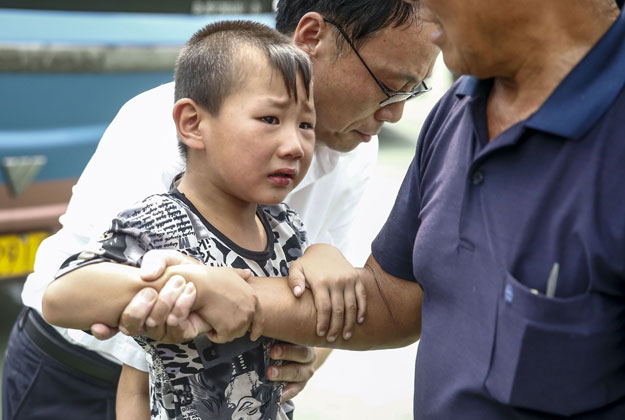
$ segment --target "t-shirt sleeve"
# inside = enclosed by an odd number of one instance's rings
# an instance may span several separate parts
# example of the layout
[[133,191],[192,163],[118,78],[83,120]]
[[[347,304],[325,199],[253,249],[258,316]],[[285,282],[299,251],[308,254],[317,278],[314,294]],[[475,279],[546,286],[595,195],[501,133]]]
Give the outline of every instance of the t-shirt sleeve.
[[112,262],[125,264],[139,267],[143,256],[148,250],[155,248],[156,239],[163,235],[153,228],[158,222],[159,218],[164,216],[162,207],[157,200],[149,198],[135,206],[120,213],[112,222],[108,230],[97,240],[90,243],[85,250],[68,258],[63,264],[55,277],[59,277],[85,265],[102,262]]

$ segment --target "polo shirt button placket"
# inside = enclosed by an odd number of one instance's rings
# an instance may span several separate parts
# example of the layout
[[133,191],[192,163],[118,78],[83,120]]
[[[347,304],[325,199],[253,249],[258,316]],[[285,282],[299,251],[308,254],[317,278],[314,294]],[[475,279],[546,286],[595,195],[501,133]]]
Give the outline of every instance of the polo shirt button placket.
[[472,184],[477,186],[482,184],[484,181],[484,175],[482,171],[480,170],[475,170],[472,175],[471,178]]

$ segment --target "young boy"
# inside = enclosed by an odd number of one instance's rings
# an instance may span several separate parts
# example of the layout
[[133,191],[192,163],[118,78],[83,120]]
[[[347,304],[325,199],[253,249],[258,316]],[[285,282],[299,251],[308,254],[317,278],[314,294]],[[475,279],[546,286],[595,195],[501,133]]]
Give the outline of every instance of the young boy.
[[[95,321],[116,325],[122,310],[139,288],[138,269],[142,257],[149,249],[166,248],[177,249],[208,265],[249,269],[257,276],[287,276],[289,263],[301,255],[307,241],[299,216],[281,202],[301,180],[308,169],[313,153],[315,116],[311,86],[311,65],[309,59],[284,36],[261,24],[241,21],[229,21],[209,25],[193,35],[179,56],[175,74],[176,98],[173,113],[187,168],[169,193],[148,197],[135,207],[121,212],[109,230],[93,248],[71,258],[63,266],[56,281],[51,283],[44,298],[44,315],[49,322],[64,327],[86,329]],[[265,374],[269,361],[268,349],[272,342],[268,337],[253,342],[248,335],[225,344],[216,344],[202,334],[192,341],[174,345],[153,340],[145,336],[134,337],[146,352],[149,371],[149,394],[146,374],[125,365],[118,391],[118,418],[134,419],[151,417],[158,419],[286,419],[286,412],[279,404],[281,385],[268,382]]]

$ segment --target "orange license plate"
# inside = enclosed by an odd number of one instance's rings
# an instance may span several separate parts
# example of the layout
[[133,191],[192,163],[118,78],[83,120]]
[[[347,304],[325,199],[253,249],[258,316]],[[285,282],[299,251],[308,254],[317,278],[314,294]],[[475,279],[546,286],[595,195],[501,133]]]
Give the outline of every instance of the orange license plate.
[[21,277],[26,275],[33,271],[35,256],[38,246],[49,234],[49,232],[38,231],[18,234],[6,234],[0,235],[0,279],[6,278]]

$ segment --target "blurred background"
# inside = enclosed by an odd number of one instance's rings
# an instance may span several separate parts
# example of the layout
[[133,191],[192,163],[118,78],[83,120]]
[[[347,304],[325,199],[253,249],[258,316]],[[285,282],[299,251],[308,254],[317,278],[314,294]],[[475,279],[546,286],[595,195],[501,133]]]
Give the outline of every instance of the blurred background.
[[[64,212],[72,187],[92,154],[103,131],[123,103],[138,93],[171,80],[174,61],[179,49],[195,30],[212,21],[235,18],[255,19],[273,26],[272,0],[238,0],[222,1],[200,0],[104,1],[98,0],[0,1],[0,371],[10,328],[21,307],[20,293],[25,276],[32,270],[36,249],[41,240],[58,229],[58,217]],[[296,400],[298,420],[411,419],[414,358],[418,347],[417,343],[401,349],[361,352],[335,351]],[[359,246],[351,259],[363,262],[368,255],[370,242],[386,219],[404,174],[412,158],[421,125],[433,105],[452,83],[452,77],[439,56],[431,80],[433,91],[406,104],[404,116],[400,122],[386,125],[380,135],[380,153],[375,176],[364,198],[358,218],[360,228],[353,239]]]

